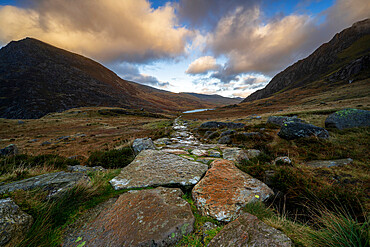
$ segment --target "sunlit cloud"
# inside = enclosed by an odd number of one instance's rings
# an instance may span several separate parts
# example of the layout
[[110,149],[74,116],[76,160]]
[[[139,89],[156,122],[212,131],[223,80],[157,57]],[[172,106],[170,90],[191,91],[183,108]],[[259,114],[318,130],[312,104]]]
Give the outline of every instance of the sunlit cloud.
[[0,43],[6,43],[12,40],[24,39],[27,35],[62,48],[86,55],[100,61],[112,61],[119,60],[129,62],[142,62],[166,58],[174,58],[182,55],[185,51],[187,41],[193,34],[188,29],[179,26],[173,5],[168,4],[154,10],[147,0],[81,0],[77,1],[67,0],[31,0],[32,7],[25,8],[10,6],[0,7]]
[[210,71],[216,70],[220,67],[219,66],[216,62],[216,60],[214,57],[210,56],[204,56],[197,59],[191,63],[186,71],[187,74],[205,74]]

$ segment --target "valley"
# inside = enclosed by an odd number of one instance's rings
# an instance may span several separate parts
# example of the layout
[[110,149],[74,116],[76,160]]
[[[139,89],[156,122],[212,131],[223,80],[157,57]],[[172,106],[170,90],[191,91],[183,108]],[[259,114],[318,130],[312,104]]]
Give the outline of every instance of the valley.
[[[369,246],[370,178],[370,83],[369,42],[370,19],[356,23],[336,35],[306,58],[298,61],[273,77],[266,87],[256,91],[244,99],[238,97],[230,98],[214,94],[188,93],[175,93],[120,78],[116,73],[91,59],[31,38],[11,42],[0,50],[0,247],[46,246],[171,246],[175,247],[196,246],[281,246],[286,247]],[[221,68],[209,55],[189,66],[185,74],[201,74],[214,73],[208,79],[221,78]],[[208,61],[205,71],[192,68],[200,61]],[[205,78],[195,81],[194,85],[207,85]],[[153,78],[137,71],[136,78]],[[243,86],[255,84],[258,79],[253,78]],[[234,77],[234,83],[242,79]],[[207,87],[201,92],[209,92]]]

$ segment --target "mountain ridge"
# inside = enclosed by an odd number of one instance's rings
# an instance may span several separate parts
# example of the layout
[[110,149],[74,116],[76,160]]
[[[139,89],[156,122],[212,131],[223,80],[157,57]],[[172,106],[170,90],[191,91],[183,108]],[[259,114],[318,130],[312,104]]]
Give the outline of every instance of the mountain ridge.
[[203,101],[196,97],[190,95],[173,93],[122,79],[117,74],[95,61],[84,56],[61,49],[33,38],[27,38],[11,42],[0,50],[0,117],[7,118],[38,118],[52,112],[59,112],[73,108],[91,106],[120,107],[132,109],[139,109],[143,108],[148,111],[157,112],[173,112],[191,109],[220,106],[219,104]]
[[[369,66],[370,42],[370,19],[366,19],[355,23],[350,27],[345,29],[339,33],[338,33],[328,42],[323,44],[307,57],[298,61],[273,77],[272,79],[265,88],[258,90],[247,97],[241,102],[248,102],[269,97],[277,93],[309,84],[322,78],[324,78],[329,81],[345,80],[365,69]],[[342,57],[338,57],[344,50],[352,48],[350,47],[357,42],[363,42],[362,52],[358,54],[352,54]],[[341,71],[352,62],[355,66],[352,68],[347,69],[347,75],[335,78],[335,73]],[[332,73],[332,77],[328,77],[330,73]],[[361,61],[357,61],[359,58]]]

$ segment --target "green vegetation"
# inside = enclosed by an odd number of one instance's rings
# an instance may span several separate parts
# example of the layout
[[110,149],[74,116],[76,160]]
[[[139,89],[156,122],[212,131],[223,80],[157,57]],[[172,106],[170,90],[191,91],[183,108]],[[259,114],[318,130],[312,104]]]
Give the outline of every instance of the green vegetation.
[[13,181],[27,178],[31,176],[34,170],[42,170],[42,168],[52,169],[54,170],[65,169],[69,165],[78,165],[81,163],[79,161],[74,159],[70,159],[56,155],[48,154],[35,156],[29,155],[19,154],[21,155],[7,156],[0,156],[0,182],[9,182]]
[[370,245],[370,240],[369,236],[370,230],[370,221],[365,218],[365,222],[361,223],[352,217],[346,212],[335,212],[324,209],[319,212],[321,214],[317,216],[318,230],[310,233],[309,236],[311,240],[313,246],[324,247],[328,246],[333,247],[337,246],[360,247],[365,247]]
[[291,238],[295,246],[335,247],[338,246],[361,247],[369,246],[369,241],[370,221],[365,218],[365,221],[361,223],[355,219],[345,210],[341,210],[337,209],[333,211],[321,206],[315,212],[311,212],[315,215],[315,223],[310,225],[300,223],[294,220],[290,220],[282,213],[280,213],[270,207],[266,207],[262,202],[255,202],[247,205],[244,209],[244,211],[254,215],[267,224],[275,228],[284,232],[287,236]]
[[134,153],[130,146],[128,146],[118,150],[100,151],[96,151],[91,154],[87,162],[89,166],[101,166],[108,169],[109,168],[122,168],[126,166],[132,162],[135,157]]
[[[193,233],[184,236],[176,245],[176,247],[188,246],[197,247],[207,246],[212,239],[223,227],[221,223],[209,217],[202,216],[198,211],[195,205],[190,193],[186,193],[183,197],[190,205],[195,218],[194,229]],[[209,222],[217,226],[217,227],[208,230],[204,228],[204,223]]]
[[67,226],[74,222],[83,212],[125,191],[115,191],[107,181],[118,175],[119,170],[112,170],[108,172],[96,172],[89,174],[92,182],[91,184],[79,184],[64,194],[61,198],[51,201],[45,199],[47,194],[39,190],[27,191],[16,191],[10,195],[20,207],[34,218],[34,223],[23,241],[19,245],[19,247],[24,246],[49,246],[60,246],[61,239],[63,232]]

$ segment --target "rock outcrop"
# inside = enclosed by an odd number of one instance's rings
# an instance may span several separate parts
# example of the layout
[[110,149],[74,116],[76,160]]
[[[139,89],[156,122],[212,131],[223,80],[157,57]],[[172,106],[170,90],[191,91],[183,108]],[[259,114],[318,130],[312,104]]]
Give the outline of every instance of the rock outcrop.
[[228,123],[222,122],[210,121],[208,122],[202,123],[199,128],[200,129],[217,129],[222,128],[237,129],[244,128],[246,124],[240,123],[226,122]]
[[317,160],[306,162],[306,165],[312,167],[316,168],[327,167],[327,168],[337,166],[342,166],[351,164],[354,161],[350,158],[345,159],[329,160]]
[[280,127],[287,122],[293,122],[304,123],[304,121],[296,117],[278,116],[271,116],[267,118],[267,123],[274,124],[280,126]]
[[178,241],[185,235],[193,231],[194,218],[190,206],[185,200],[181,198],[183,194],[180,189],[158,187],[160,188],[137,191],[130,191],[121,195],[113,205],[103,211],[94,219],[90,222],[87,222],[81,229],[77,229],[64,240],[63,246],[74,247],[78,245],[91,247],[110,246],[169,246],[174,244]]
[[58,197],[64,193],[68,190],[72,188],[77,184],[81,182],[85,182],[87,183],[91,181],[88,176],[82,173],[71,173],[62,171],[60,172],[45,174],[23,180],[18,181],[4,185],[0,186],[0,194],[11,192],[18,190],[29,190],[37,188],[43,189],[49,192],[49,197]]
[[16,145],[15,144],[11,144],[6,147],[2,149],[0,149],[0,155],[8,156],[10,155],[14,155],[18,154],[18,149]]
[[326,129],[312,125],[312,124],[301,123],[295,122],[288,122],[284,124],[283,125],[278,134],[278,136],[284,139],[290,140],[300,138],[315,137],[322,138],[324,139],[329,138],[329,133]]
[[156,148],[151,138],[137,138],[139,139],[135,139],[132,146],[135,154],[137,154],[141,152],[142,150],[151,149],[155,150]]
[[195,185],[201,178],[208,168],[207,165],[197,162],[190,161],[186,159],[173,154],[166,153],[161,151],[147,149],[139,153],[139,154],[132,163],[122,169],[121,173],[110,181],[111,185],[117,190],[122,189],[140,188],[162,186],[190,187]]
[[0,199],[0,246],[8,247],[15,246],[23,239],[28,231],[32,225],[33,221],[32,217],[21,210],[18,205],[16,205],[12,199],[8,198],[4,199]]
[[236,218],[239,214],[244,206],[250,202],[260,200],[264,201],[274,194],[272,190],[266,185],[260,181],[241,171],[230,161],[223,160],[216,160],[212,162],[211,167],[207,172],[203,179],[192,189],[192,196],[198,209],[202,215],[211,217],[220,221],[230,221]]
[[328,116],[325,121],[325,127],[328,128],[333,128],[342,129],[358,127],[365,127],[370,126],[370,111],[365,110],[353,109],[349,109],[344,109],[336,112]]
[[284,234],[280,231],[266,224],[253,215],[246,213],[244,213],[236,219],[225,226],[212,240],[207,247],[233,247],[237,246],[240,247],[244,246],[249,247],[288,247],[293,246],[292,241]]

